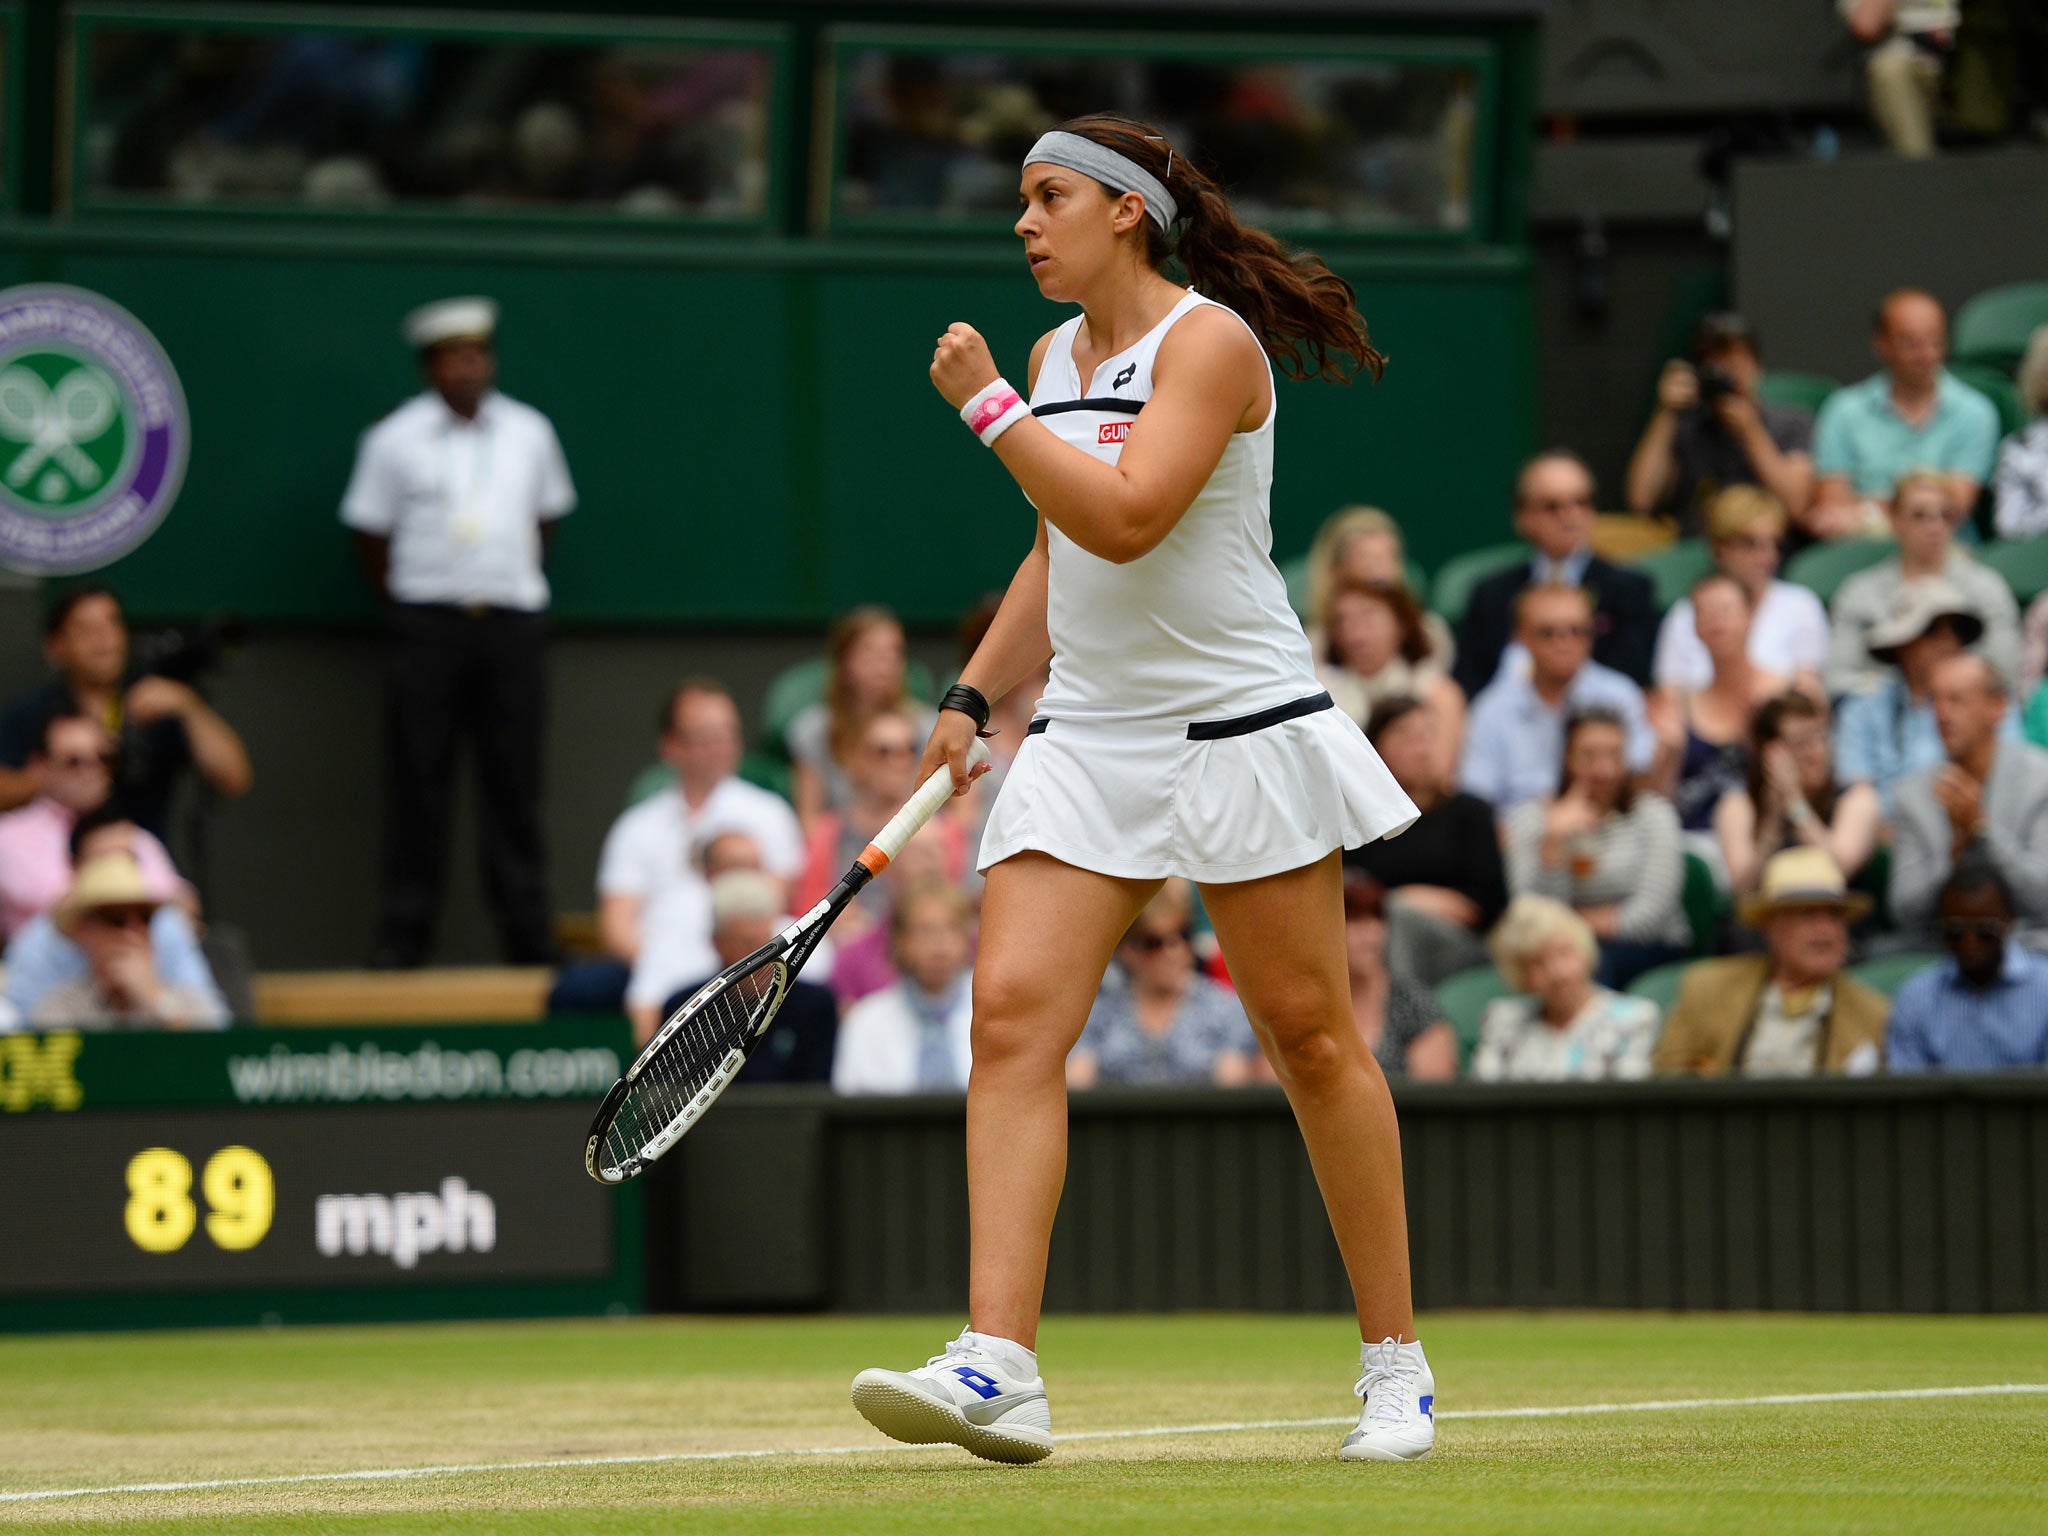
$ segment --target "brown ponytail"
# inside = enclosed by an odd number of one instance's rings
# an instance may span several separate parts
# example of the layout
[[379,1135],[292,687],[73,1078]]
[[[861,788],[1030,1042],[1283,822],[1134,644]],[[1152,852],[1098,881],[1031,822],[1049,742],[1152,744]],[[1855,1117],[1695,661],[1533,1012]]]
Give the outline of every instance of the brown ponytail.
[[1057,126],[1124,155],[1163,183],[1178,204],[1177,235],[1164,232],[1148,218],[1144,224],[1149,262],[1161,272],[1177,261],[1192,288],[1236,311],[1251,327],[1279,368],[1291,378],[1349,382],[1362,368],[1378,381],[1387,360],[1372,344],[1352,286],[1312,252],[1291,252],[1271,234],[1240,222],[1219,186],[1176,151],[1151,125],[1115,114],[1097,113],[1073,119]]

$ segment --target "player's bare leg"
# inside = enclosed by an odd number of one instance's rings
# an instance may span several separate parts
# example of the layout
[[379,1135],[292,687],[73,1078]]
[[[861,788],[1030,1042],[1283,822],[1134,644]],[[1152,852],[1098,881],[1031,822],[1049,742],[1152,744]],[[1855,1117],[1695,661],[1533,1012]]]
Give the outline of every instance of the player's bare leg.
[[1364,1348],[1366,1419],[1344,1450],[1359,1459],[1403,1459],[1425,1453],[1433,1436],[1433,1385],[1415,1339],[1398,1126],[1385,1078],[1357,1032],[1351,1013],[1343,931],[1340,858],[1335,852],[1314,864],[1259,880],[1203,886],[1203,898],[1243,1004],[1296,1114],[1353,1290]]
[[1041,853],[1027,852],[989,869],[974,978],[973,1068],[967,1098],[967,1151],[971,1216],[970,1316],[976,1329],[1034,1348],[1051,1232],[1067,1165],[1066,1060],[1083,1027],[1116,943],[1163,882],[1120,879],[1076,868]]
[[1124,880],[1074,868],[1041,853],[1024,852],[988,870],[974,980],[973,1065],[967,1100],[967,1146],[972,1238],[969,1329],[917,1371],[864,1370],[855,1380],[852,1399],[864,1416],[890,1436],[915,1443],[953,1442],[989,1460],[1032,1461],[1051,1452],[1050,1414],[1034,1354],[1050,1238],[1065,1173],[1067,1149],[1066,1058],[1080,1034],[1115,944],[1161,884],[1159,880]]

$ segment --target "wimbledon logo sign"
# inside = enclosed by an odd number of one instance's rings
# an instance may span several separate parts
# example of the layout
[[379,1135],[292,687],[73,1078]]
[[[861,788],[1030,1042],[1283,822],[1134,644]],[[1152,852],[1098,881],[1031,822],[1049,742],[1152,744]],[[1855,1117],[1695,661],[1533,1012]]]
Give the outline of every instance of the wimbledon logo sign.
[[99,295],[68,285],[46,284],[0,289],[0,564],[28,574],[68,574],[97,569],[139,546],[170,511],[182,480],[190,434],[185,402],[177,376],[155,338],[126,310]]

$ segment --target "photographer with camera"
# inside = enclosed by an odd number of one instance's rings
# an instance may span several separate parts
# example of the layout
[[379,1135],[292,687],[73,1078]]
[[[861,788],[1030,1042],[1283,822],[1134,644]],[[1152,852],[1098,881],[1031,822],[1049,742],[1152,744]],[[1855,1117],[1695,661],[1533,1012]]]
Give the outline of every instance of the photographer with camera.
[[1733,485],[1758,485],[1772,493],[1799,526],[1813,490],[1812,419],[1805,411],[1762,403],[1755,395],[1763,370],[1755,330],[1744,317],[1731,311],[1705,315],[1695,331],[1692,362],[1675,359],[1666,364],[1658,384],[1657,406],[1628,466],[1625,489],[1628,504],[1635,513],[1675,518],[1682,538],[1702,535],[1707,505],[1720,490]]
[[45,723],[52,715],[77,713],[102,723],[114,744],[114,790],[142,827],[161,838],[167,833],[171,800],[179,778],[190,769],[217,795],[231,799],[247,792],[254,777],[242,739],[190,684],[163,674],[169,667],[145,673],[131,656],[130,635],[119,599],[103,586],[76,587],[56,598],[45,618],[44,654],[55,676],[0,712],[0,810],[28,803],[43,792],[43,764],[31,761],[44,741]]

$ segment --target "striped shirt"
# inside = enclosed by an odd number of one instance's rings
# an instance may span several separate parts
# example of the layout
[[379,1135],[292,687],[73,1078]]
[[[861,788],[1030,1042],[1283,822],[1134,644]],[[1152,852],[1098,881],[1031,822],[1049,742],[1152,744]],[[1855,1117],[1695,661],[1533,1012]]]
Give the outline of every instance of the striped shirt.
[[2048,960],[2009,941],[2000,975],[1983,990],[1964,983],[1955,960],[1942,960],[1908,980],[1896,994],[1885,1054],[1889,1070],[1902,1073],[1933,1071],[1977,1072],[2048,1066]]
[[2048,532],[2048,419],[2043,419],[2006,439],[2000,452],[1995,478],[1995,528],[2000,539],[2032,538]]
[[1637,942],[1689,945],[1692,934],[1683,907],[1684,860],[1679,821],[1671,803],[1652,793],[1637,793],[1629,813],[1610,813],[1592,832],[1571,841],[1569,862],[1559,867],[1546,866],[1541,858],[1546,802],[1531,801],[1518,808],[1506,821],[1505,859],[1509,890],[1514,895],[1530,892],[1552,897],[1578,909],[1614,905],[1618,908],[1615,939]]

